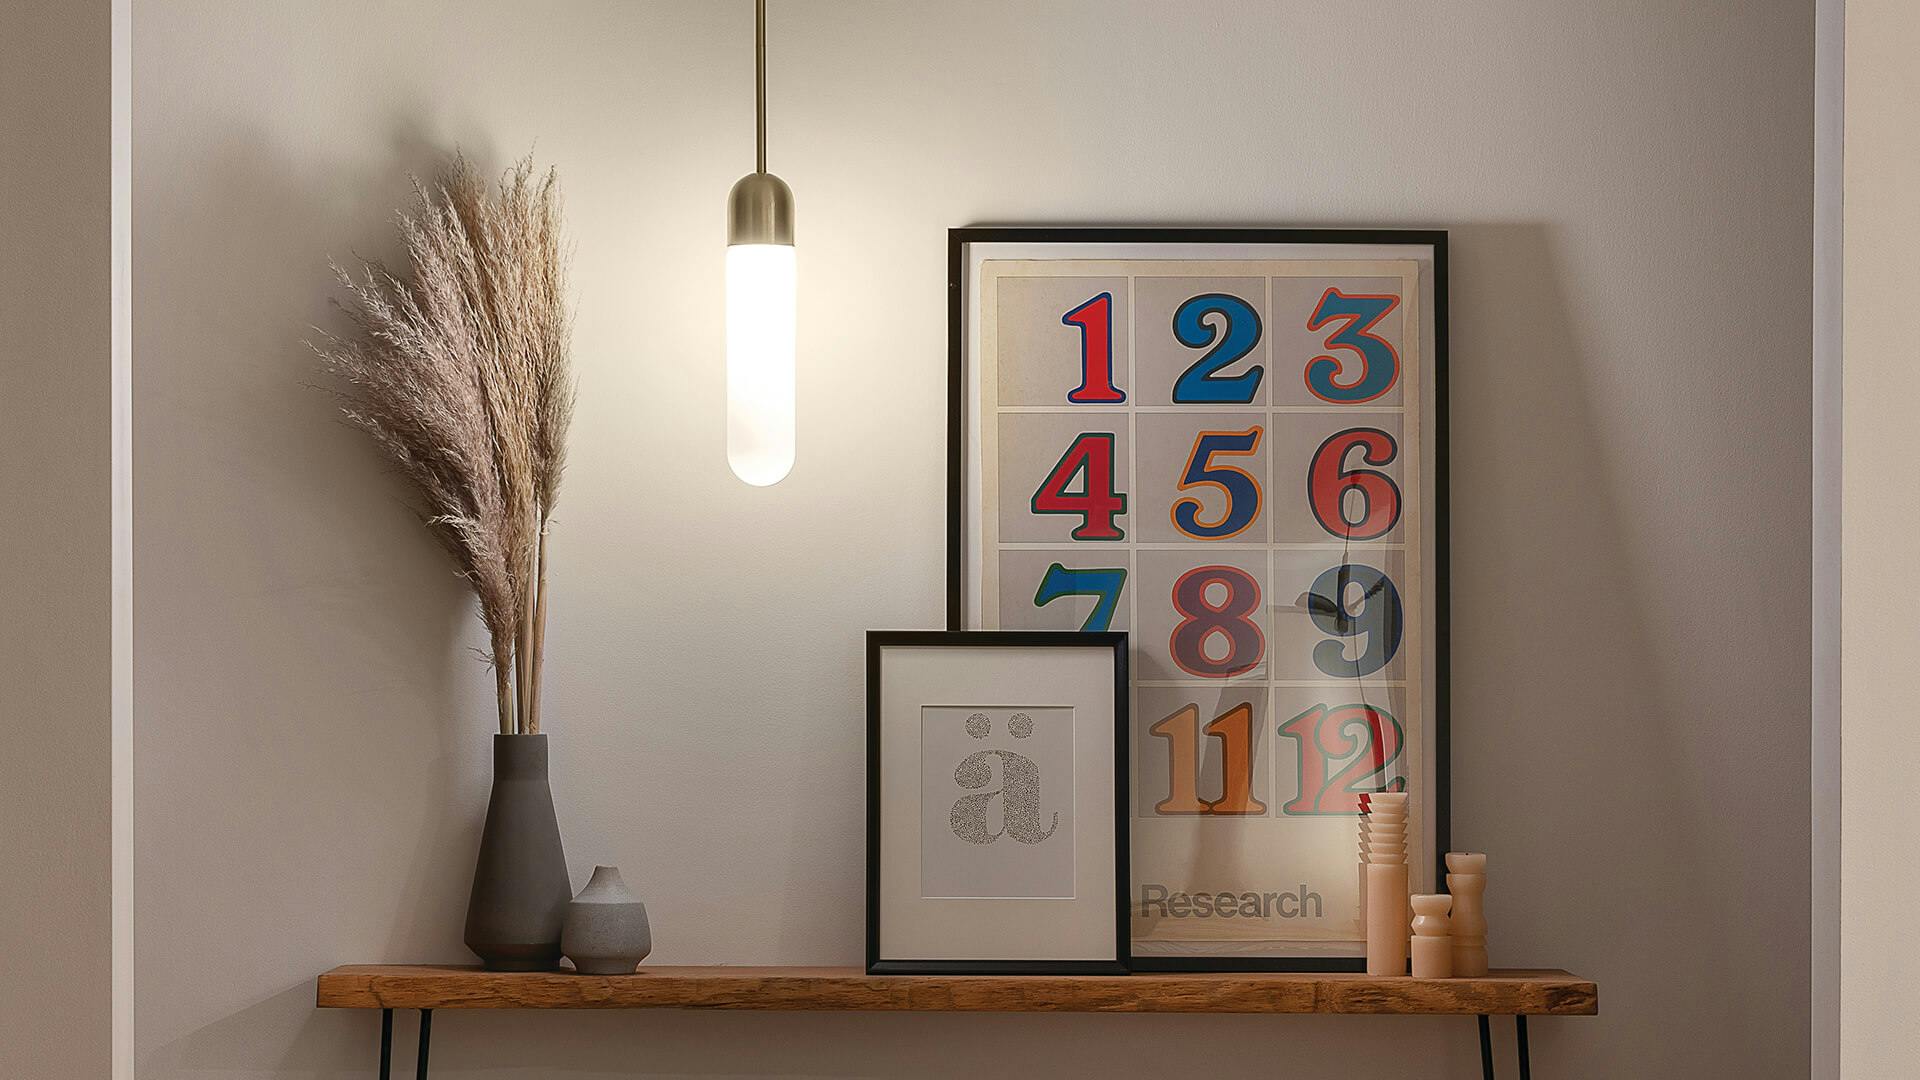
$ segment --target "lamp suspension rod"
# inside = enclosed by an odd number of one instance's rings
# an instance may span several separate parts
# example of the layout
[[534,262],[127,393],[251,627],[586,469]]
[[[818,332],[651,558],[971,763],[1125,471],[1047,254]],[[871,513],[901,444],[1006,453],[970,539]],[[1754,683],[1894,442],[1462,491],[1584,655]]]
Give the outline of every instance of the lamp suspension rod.
[[756,80],[757,102],[756,112],[757,124],[757,172],[765,174],[766,170],[766,0],[756,0]]

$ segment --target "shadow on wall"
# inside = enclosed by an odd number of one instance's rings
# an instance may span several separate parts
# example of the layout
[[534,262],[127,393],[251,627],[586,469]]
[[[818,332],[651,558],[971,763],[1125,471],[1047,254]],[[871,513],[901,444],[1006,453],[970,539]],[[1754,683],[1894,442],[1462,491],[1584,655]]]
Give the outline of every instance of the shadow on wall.
[[[345,327],[326,260],[399,259],[392,213],[410,199],[407,172],[428,176],[454,143],[405,118],[394,125],[379,161],[314,166],[257,132],[237,131],[191,175],[145,184],[136,219],[157,250],[195,250],[220,240],[196,267],[137,262],[136,394],[141,607],[136,614],[140,708],[135,800],[144,853],[169,853],[136,879],[155,883],[135,919],[141,996],[142,1027],[157,1044],[138,1061],[142,1077],[328,1060],[307,989],[290,989],[208,1025],[174,1008],[231,1006],[216,992],[172,1002],[163,987],[213,963],[254,973],[253,987],[330,967],[342,953],[465,961],[461,923],[486,799],[492,685],[468,647],[480,639],[470,594],[410,507],[410,496],[361,434],[343,422],[305,339]],[[490,172],[501,163],[489,144],[466,141],[465,150]],[[243,875],[233,875],[233,851],[247,852]],[[167,511],[141,513],[139,504],[163,499]],[[161,624],[152,612],[193,613]]]

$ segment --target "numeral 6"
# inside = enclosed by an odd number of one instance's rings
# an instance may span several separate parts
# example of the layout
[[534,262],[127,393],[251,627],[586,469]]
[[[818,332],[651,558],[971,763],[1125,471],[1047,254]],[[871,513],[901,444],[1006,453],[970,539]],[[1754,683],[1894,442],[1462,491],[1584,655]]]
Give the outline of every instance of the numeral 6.
[[[1393,530],[1401,514],[1401,493],[1391,478],[1381,472],[1368,469],[1346,470],[1345,465],[1353,449],[1360,448],[1362,462],[1377,468],[1391,464],[1397,457],[1397,443],[1387,432],[1374,428],[1354,428],[1335,433],[1322,443],[1312,458],[1307,479],[1308,504],[1319,525],[1334,537],[1356,541],[1374,540]],[[1361,513],[1357,520],[1346,516],[1347,493],[1357,491],[1361,498]]]

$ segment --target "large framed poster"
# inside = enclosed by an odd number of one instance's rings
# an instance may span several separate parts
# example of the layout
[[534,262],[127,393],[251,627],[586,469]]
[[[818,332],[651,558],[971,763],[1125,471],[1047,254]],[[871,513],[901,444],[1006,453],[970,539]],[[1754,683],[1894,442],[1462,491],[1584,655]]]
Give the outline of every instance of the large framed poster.
[[1361,970],[1365,951],[1356,819],[1362,792],[1409,790],[1409,854],[1413,891],[1434,892],[1447,839],[1446,644],[1445,233],[1428,231],[969,228],[950,233],[950,625],[955,629],[1127,630],[1132,640],[1131,921],[1133,967],[1144,970]]

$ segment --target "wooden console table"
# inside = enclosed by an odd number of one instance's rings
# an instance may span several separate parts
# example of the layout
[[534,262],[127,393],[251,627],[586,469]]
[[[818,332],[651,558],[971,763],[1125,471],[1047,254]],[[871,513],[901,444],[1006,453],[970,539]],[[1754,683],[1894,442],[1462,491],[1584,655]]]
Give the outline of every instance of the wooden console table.
[[318,977],[318,1007],[382,1010],[380,1078],[390,1078],[393,1009],[418,1009],[421,1017],[416,1076],[426,1077],[433,1009],[688,1009],[840,1011],[1275,1013],[1466,1015],[1478,1016],[1483,1073],[1493,1078],[1489,1015],[1513,1015],[1516,1019],[1520,1076],[1529,1080],[1526,1016],[1597,1014],[1597,984],[1557,970],[1499,970],[1484,978],[1435,980],[1326,973],[1139,974],[1108,976],[871,976],[856,968],[752,967],[645,967],[632,976],[584,976],[569,972],[497,973],[470,967],[349,964]]

